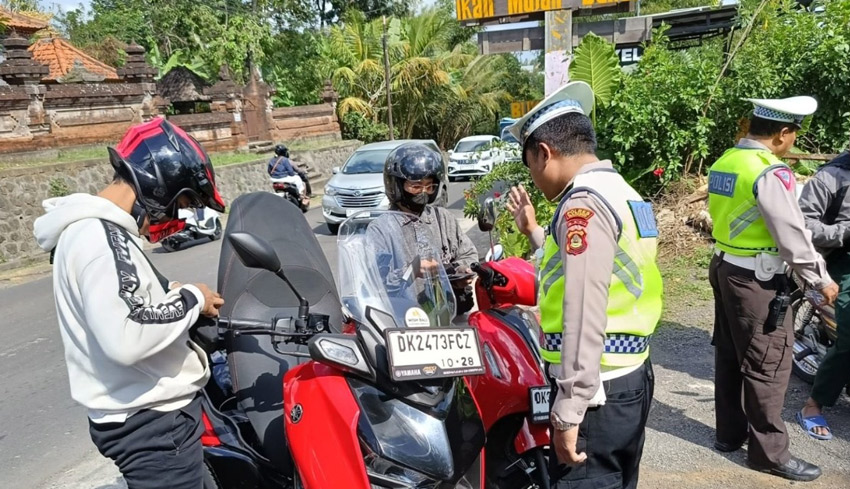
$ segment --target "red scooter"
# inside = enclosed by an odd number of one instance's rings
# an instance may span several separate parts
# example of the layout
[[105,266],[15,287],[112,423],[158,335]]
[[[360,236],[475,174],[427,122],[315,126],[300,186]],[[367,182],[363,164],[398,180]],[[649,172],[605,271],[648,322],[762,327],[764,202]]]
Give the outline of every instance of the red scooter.
[[[491,243],[491,252],[487,254],[490,260],[473,266],[473,271],[479,276],[475,289],[478,311],[469,314],[469,324],[478,331],[488,370],[487,375],[468,378],[470,386],[477,399],[487,399],[488,403],[481,403],[481,416],[488,434],[486,456],[487,466],[509,468],[503,473],[488,472],[488,487],[550,487],[548,474],[549,426],[549,398],[550,388],[544,374],[544,364],[539,352],[538,340],[540,328],[537,318],[533,313],[518,306],[532,306],[536,304],[536,279],[534,267],[528,262],[518,258],[510,258],[499,261],[501,249]],[[496,215],[493,198],[486,198],[478,217],[479,230],[490,232],[493,228]]]
[[[549,487],[536,481],[545,470],[542,435],[528,423],[529,388],[540,383],[521,375],[531,368],[510,363],[511,355],[525,360],[522,350],[536,352],[522,342],[511,346],[496,343],[520,338],[483,312],[473,316],[478,328],[452,326],[455,304],[444,268],[422,267],[422,256],[407,254],[398,238],[418,226],[414,217],[392,212],[373,221],[355,216],[342,225],[339,240],[339,295],[334,291],[332,275],[315,238],[298,210],[272,195],[263,192],[241,196],[233,203],[219,267],[219,289],[226,300],[220,321],[193,329],[192,336],[207,352],[226,352],[226,364],[211,354],[213,376],[205,390],[203,444],[208,475],[204,488],[422,488]],[[268,215],[287,223],[286,229],[268,225]],[[505,275],[499,272],[492,283],[497,288]],[[512,402],[507,397],[522,392],[522,401]],[[346,324],[354,334],[337,333]],[[530,383],[523,387],[510,385],[523,379]],[[495,442],[501,436],[507,441],[504,447]],[[525,481],[514,484],[519,472]],[[504,454],[517,453],[513,460]]]

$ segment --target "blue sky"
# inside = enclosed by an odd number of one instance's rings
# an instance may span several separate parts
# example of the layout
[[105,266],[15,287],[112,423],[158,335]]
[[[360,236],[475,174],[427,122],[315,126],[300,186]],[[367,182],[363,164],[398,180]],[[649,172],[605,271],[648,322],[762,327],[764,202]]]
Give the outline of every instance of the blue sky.
[[67,11],[78,8],[81,4],[87,8],[90,4],[90,0],[48,0],[46,1],[42,0],[42,5],[52,6],[55,5],[60,7],[63,11]]

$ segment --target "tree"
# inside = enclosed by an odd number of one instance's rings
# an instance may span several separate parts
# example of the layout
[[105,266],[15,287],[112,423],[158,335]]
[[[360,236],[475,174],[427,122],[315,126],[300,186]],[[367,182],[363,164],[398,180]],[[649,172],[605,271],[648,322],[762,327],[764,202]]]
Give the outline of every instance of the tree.
[[[499,57],[479,57],[475,46],[469,43],[452,47],[447,43],[456,22],[443,10],[431,9],[413,18],[391,19],[388,29],[388,38],[394,118],[400,137],[425,137],[437,139],[442,145],[452,144],[457,137],[465,135],[482,123],[492,125],[500,106],[510,97],[497,83],[506,77],[501,68]],[[386,111],[386,99],[381,42],[383,27],[381,19],[369,21],[362,14],[350,13],[342,25],[331,28],[323,53],[324,72],[330,76],[341,96],[339,111],[342,118],[351,111],[358,112],[375,122],[383,122]]]

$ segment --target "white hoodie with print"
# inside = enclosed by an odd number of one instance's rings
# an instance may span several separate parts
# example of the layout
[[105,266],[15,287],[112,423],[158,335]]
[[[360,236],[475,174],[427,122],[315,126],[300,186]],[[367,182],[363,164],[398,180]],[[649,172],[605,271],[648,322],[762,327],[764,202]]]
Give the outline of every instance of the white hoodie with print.
[[44,201],[45,214],[35,221],[34,232],[39,245],[45,251],[54,250],[53,281],[55,300],[73,399],[89,409],[89,417],[95,422],[122,422],[130,415],[142,409],[169,411],[181,408],[190,402],[210,376],[205,353],[188,338],[188,328],[196,322],[204,305],[204,296],[196,286],[187,285],[168,291],[141,250],[141,242],[134,219],[125,211],[107,199],[87,194],[74,194]]

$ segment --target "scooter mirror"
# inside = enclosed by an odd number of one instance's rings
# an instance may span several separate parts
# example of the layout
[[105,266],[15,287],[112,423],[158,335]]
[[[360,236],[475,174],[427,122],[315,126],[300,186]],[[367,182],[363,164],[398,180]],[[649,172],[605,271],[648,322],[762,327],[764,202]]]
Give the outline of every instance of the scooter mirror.
[[234,232],[227,237],[229,241],[243,265],[249,268],[264,269],[274,273],[279,272],[281,268],[280,261],[275,251],[269,243],[257,236],[248,233],[240,232]]
[[483,232],[488,232],[492,230],[495,224],[496,218],[495,202],[492,197],[488,197],[482,204],[481,208],[477,217],[479,229]]
[[501,244],[497,244],[490,250],[486,253],[485,258],[485,262],[493,261],[497,261],[501,260],[504,254],[504,250]]

